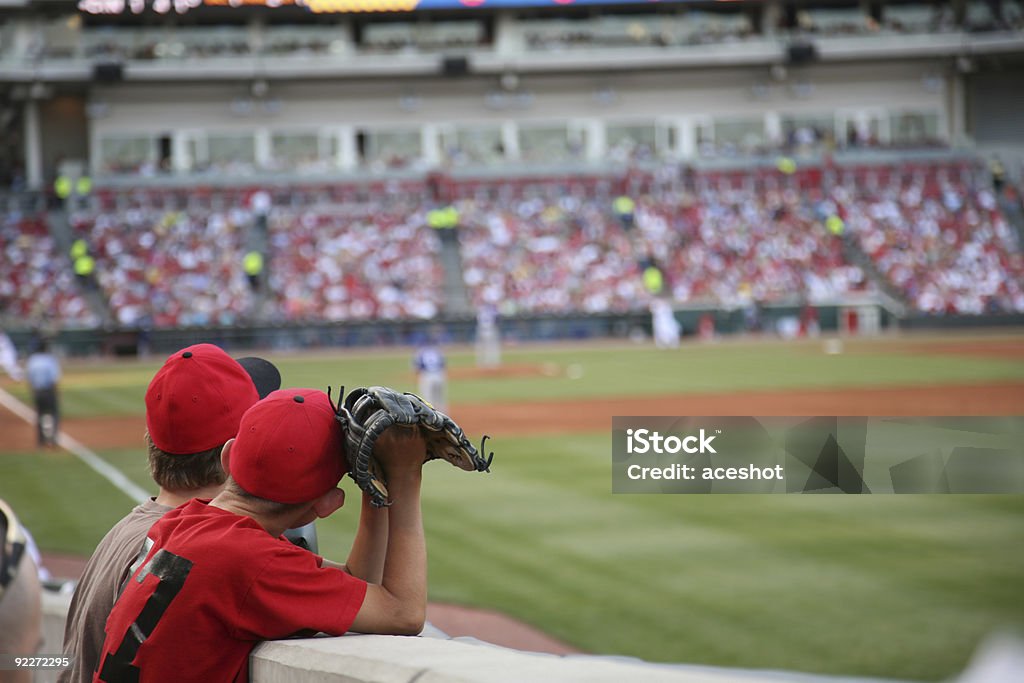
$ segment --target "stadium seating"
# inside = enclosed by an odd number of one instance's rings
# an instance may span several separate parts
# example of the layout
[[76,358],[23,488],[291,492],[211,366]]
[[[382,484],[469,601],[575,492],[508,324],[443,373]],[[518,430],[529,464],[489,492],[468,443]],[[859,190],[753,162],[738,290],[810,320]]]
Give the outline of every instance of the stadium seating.
[[[750,187],[745,189],[724,183],[709,183],[699,194],[665,192],[641,196],[636,204],[634,228],[628,231],[613,213],[611,198],[594,198],[592,194],[535,196],[510,199],[466,201],[459,205],[462,217],[461,235],[466,279],[476,303],[501,304],[506,312],[600,312],[645,309],[648,300],[640,275],[643,263],[654,263],[663,271],[673,300],[679,303],[706,303],[736,306],[754,299],[762,302],[805,299],[816,302],[827,301],[863,289],[866,283],[860,269],[844,261],[839,241],[825,231],[811,205],[794,190],[763,193]],[[734,178],[742,186],[742,173]]]
[[41,213],[27,212],[11,209],[0,215],[0,310],[5,317],[22,324],[27,320],[38,326],[65,325],[89,327],[97,325],[99,321],[77,288],[71,264],[67,255],[59,253],[55,240],[50,236]]
[[[101,191],[71,219],[74,236],[85,239],[96,259],[96,276],[114,319],[122,325],[178,326],[228,324],[254,319],[289,322],[435,318],[446,306],[441,241],[425,220],[438,195],[450,199],[460,214],[458,237],[465,283],[471,305],[496,304],[504,314],[604,313],[645,310],[649,299],[641,273],[650,264],[663,272],[665,292],[677,303],[739,307],[751,302],[828,302],[881,286],[905,299],[912,309],[933,313],[1024,312],[1024,261],[1014,232],[971,162],[941,162],[804,166],[789,175],[773,167],[697,171],[670,166],[625,175],[440,179],[266,188],[274,202],[263,234],[249,203],[256,188],[172,188]],[[67,259],[58,254],[40,216],[12,209],[3,216],[3,307],[18,316],[39,317],[41,309],[65,326],[99,324],[79,294]],[[241,266],[245,252],[255,248],[266,253],[270,285],[254,291]],[[624,191],[636,201],[630,221],[612,211],[614,198]],[[846,242],[824,227],[830,215],[844,220]],[[875,272],[866,274],[850,257],[849,246],[863,253]],[[43,287],[48,276],[58,284]]]
[[185,211],[162,208],[148,204],[136,204],[128,207],[106,211],[77,213],[71,220],[75,236],[86,240],[95,259],[97,280],[108,298],[113,317],[122,325],[151,325],[159,327],[234,323],[245,315],[251,302],[249,287],[242,270],[243,228],[250,221],[247,212],[237,206],[226,210],[192,209]]
[[275,305],[273,317],[282,321],[313,320],[337,321],[359,319],[433,318],[443,305],[442,290],[443,272],[437,257],[440,242],[425,223],[426,210],[422,197],[399,196],[382,193],[375,198],[341,204],[316,205],[310,208],[278,208],[271,213],[269,228],[271,274],[270,287]]
[[927,313],[954,313],[967,314],[1024,312],[1024,260],[1015,234],[1000,211],[994,193],[988,188],[973,190],[954,169],[933,167],[928,169],[919,168],[905,175],[892,174],[881,183],[877,173],[872,182],[836,186],[831,196],[845,215],[846,223],[862,250],[871,258],[879,272],[897,288],[914,308]]
[[[266,235],[261,235],[248,201],[255,188],[214,190],[199,188],[187,193],[171,190],[99,193],[92,209],[74,214],[72,221],[75,236],[86,240],[97,261],[97,276],[116,320],[122,325],[153,325],[157,327],[233,324],[257,316],[277,321],[337,321],[355,319],[434,318],[442,303],[437,237],[426,227],[422,185],[419,194],[400,193],[401,186],[352,188],[320,186],[270,190],[274,198]],[[253,247],[265,252],[271,267],[267,301],[263,304],[242,269],[244,254]]]
[[487,303],[499,305],[504,313],[559,313],[582,311],[591,313],[634,309],[643,299],[643,291],[631,243],[619,224],[613,220],[609,203],[589,198],[538,196],[488,200],[467,200],[457,203],[461,215],[460,232],[465,280],[475,305]]

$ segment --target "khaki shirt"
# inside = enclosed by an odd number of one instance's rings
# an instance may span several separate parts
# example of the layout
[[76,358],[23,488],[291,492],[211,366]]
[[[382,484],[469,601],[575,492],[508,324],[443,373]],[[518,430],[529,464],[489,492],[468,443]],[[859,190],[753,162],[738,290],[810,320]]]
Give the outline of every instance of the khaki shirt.
[[58,679],[58,683],[90,683],[98,663],[105,637],[105,625],[122,585],[130,576],[131,567],[143,545],[150,527],[172,508],[158,504],[151,499],[136,507],[110,530],[97,546],[85,569],[73,595],[65,627],[63,654],[72,658],[72,668],[62,671]]

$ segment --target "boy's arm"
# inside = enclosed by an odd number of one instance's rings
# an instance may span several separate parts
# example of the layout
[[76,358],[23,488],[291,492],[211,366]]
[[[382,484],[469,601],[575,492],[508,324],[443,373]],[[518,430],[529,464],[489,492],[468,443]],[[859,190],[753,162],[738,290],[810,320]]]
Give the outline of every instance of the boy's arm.
[[322,565],[338,568],[371,584],[382,584],[383,570],[387,550],[389,517],[388,508],[377,508],[373,507],[368,496],[364,494],[362,499],[359,523],[354,542],[346,563],[342,564],[325,559]]
[[[426,454],[425,442],[416,430],[392,427],[379,439],[374,453],[385,470],[393,503],[387,510],[386,554],[384,558],[380,585],[369,583],[364,601],[350,630],[368,633],[415,635],[421,631],[425,621],[427,593],[427,558],[420,502],[421,470]],[[366,552],[368,558],[374,552]]]

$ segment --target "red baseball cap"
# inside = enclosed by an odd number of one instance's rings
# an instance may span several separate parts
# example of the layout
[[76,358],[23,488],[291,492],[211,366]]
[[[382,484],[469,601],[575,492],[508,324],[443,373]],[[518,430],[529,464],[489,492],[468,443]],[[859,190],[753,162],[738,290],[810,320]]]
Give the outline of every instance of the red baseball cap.
[[237,437],[232,446],[229,465],[232,478],[247,492],[272,501],[288,504],[309,502],[335,488],[347,470],[343,452],[343,433],[333,406],[325,392],[313,389],[283,389],[272,393],[249,409],[242,418]]
[[145,396],[147,429],[154,444],[168,454],[190,454],[205,451],[222,445],[235,435],[243,413],[260,399],[255,381],[242,365],[217,346],[205,343],[187,347],[170,356],[150,383]]

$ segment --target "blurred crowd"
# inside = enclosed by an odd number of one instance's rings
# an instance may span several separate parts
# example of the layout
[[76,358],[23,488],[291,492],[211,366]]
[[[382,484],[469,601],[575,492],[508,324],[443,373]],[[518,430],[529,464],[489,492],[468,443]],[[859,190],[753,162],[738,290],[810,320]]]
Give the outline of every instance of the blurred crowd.
[[794,189],[757,190],[750,188],[724,190],[708,188],[687,202],[674,206],[665,202],[638,213],[638,227],[642,228],[648,251],[659,262],[667,263],[666,272],[672,287],[672,298],[678,302],[709,301],[731,307],[746,305],[752,300],[759,302],[799,299],[813,303],[827,302],[864,289],[867,283],[859,267],[849,264],[843,256],[841,242],[824,228],[822,216],[816,212],[812,198]]
[[106,297],[115,320],[124,326],[163,327],[186,325],[232,324],[248,311],[249,288],[241,268],[242,249],[249,220],[248,213],[239,207],[223,211],[203,210],[179,211],[137,204],[131,207],[116,210],[78,212],[71,218],[74,237],[84,240],[95,262],[95,279]]
[[[649,176],[590,179],[589,185],[570,178],[457,182],[441,187],[429,181],[387,188],[306,187],[195,192],[109,193],[70,215],[72,238],[89,259],[88,270],[57,247],[41,215],[12,209],[1,215],[0,303],[6,316],[73,326],[97,326],[103,311],[88,303],[98,298],[119,325],[142,327],[226,325],[244,321],[295,322],[433,318],[443,311],[452,288],[445,269],[459,263],[471,306],[493,306],[505,315],[646,311],[653,299],[734,309],[774,302],[824,304],[880,286],[918,310],[933,314],[1024,312],[1024,264],[1017,232],[1001,210],[996,192],[968,165],[923,164],[916,168],[760,170],[700,174],[668,166]],[[454,198],[445,216],[455,216],[453,231],[440,231],[430,220],[447,192]]]
[[99,321],[79,291],[71,265],[66,255],[61,254],[49,232],[42,213],[10,209],[0,215],[0,314],[9,320],[18,322],[47,319],[57,320],[69,326],[90,327],[97,325]]
[[28,39],[16,45],[0,45],[0,58],[6,47],[16,57],[27,61],[62,60],[81,58],[93,60],[172,61],[222,60],[261,57],[283,58],[344,57],[354,53],[437,52],[456,49],[471,49],[485,44],[484,23],[477,21],[421,23],[392,22],[373,24],[355,40],[349,32],[339,26],[280,25],[262,26],[257,39],[250,27],[235,23],[177,26],[173,24],[143,26],[83,26],[76,19],[64,17],[35,27]]
[[900,291],[913,307],[923,312],[973,314],[1012,312],[1024,312],[1024,262],[1017,235],[1000,210],[994,192],[987,188],[974,191],[958,180],[950,178],[940,184],[928,183],[921,179],[873,191],[863,188],[851,190],[839,185],[832,193],[832,198],[845,217],[846,224],[863,252],[871,258],[879,272]]
[[281,321],[318,320],[336,321],[362,319],[434,318],[442,304],[443,271],[438,257],[439,239],[425,224],[426,208],[422,197],[381,195],[376,198],[348,203],[317,206],[309,209],[291,208],[273,210],[269,222],[270,291],[274,302],[273,317]]
[[[74,213],[71,220],[74,237],[83,241],[95,262],[95,280],[109,304],[114,319],[121,325],[151,327],[229,325],[256,315],[275,322],[372,319],[433,318],[439,310],[443,275],[437,255],[438,239],[425,225],[421,196],[402,199],[382,193],[375,199],[363,199],[340,203],[311,203],[307,209],[286,204],[268,209],[263,220],[252,210],[248,196],[234,193],[224,208],[200,207],[168,209],[159,198]],[[255,250],[268,265],[266,273],[246,273],[245,257]]]
[[474,305],[491,304],[499,307],[503,314],[625,311],[636,308],[644,294],[630,240],[613,216],[606,201],[568,195],[490,200],[467,200],[457,203],[460,216],[460,240],[465,280]]
[[[738,308],[754,301],[800,300],[822,303],[865,288],[867,281],[859,268],[845,262],[840,242],[825,230],[812,205],[794,190],[762,192],[752,189],[705,188],[698,192],[663,191],[642,196],[628,213],[616,214],[609,199],[563,195],[496,201],[467,200],[458,205],[462,216],[461,240],[466,282],[476,305],[487,303],[499,306],[505,314],[627,311],[645,307],[652,296],[664,296],[677,303],[709,303]],[[653,282],[645,279],[645,272],[653,266],[658,272]]]

